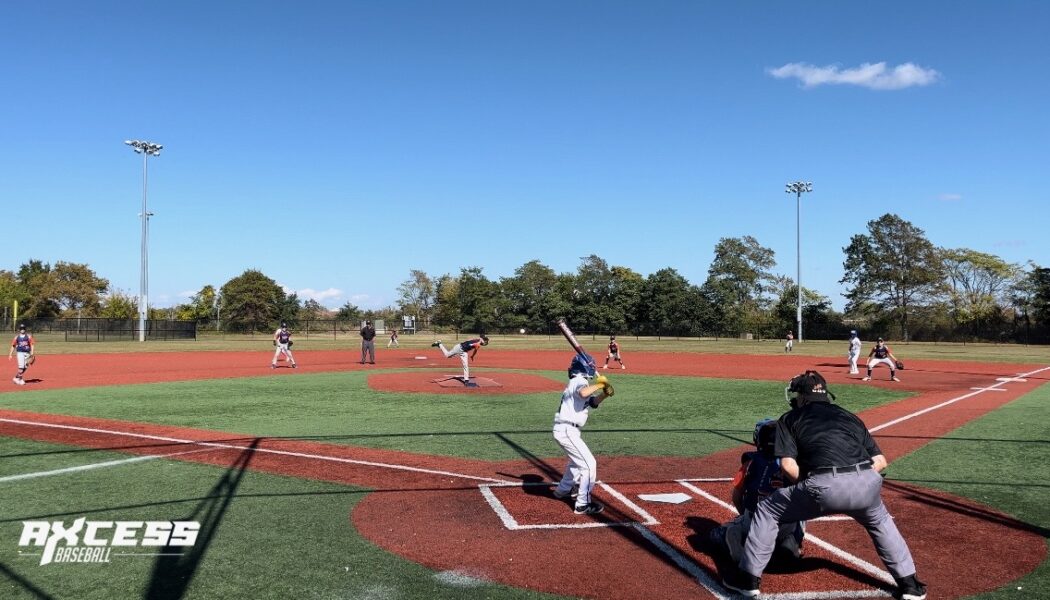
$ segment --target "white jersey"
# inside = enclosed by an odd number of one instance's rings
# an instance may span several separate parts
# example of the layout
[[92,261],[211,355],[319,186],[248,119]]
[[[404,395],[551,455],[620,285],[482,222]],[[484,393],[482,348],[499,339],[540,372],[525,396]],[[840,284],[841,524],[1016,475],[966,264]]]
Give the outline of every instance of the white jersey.
[[859,337],[853,337],[850,341],[850,347],[849,351],[851,355],[859,356],[861,351],[862,343]]
[[566,423],[579,427],[583,427],[587,421],[590,408],[589,398],[581,395],[581,390],[591,384],[582,374],[576,374],[569,382],[562,395],[559,410],[555,417],[555,424]]

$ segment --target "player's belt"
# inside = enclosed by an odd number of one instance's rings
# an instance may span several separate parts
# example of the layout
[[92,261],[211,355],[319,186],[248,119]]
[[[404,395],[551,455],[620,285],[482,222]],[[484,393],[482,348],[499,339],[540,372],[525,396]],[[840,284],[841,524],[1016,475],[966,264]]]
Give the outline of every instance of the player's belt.
[[582,428],[582,426],[576,423],[571,422],[567,421],[560,420],[556,421],[555,420],[555,425],[569,425],[579,429],[580,428]]
[[810,475],[815,475],[831,473],[832,474],[844,474],[858,472],[872,469],[872,463],[867,462],[846,466],[838,466],[820,467],[812,469],[807,473]]

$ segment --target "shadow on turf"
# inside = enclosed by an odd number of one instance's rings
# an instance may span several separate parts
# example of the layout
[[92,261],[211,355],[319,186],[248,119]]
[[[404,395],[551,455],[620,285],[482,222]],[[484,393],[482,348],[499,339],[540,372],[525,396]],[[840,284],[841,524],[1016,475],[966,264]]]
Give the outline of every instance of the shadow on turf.
[[151,600],[177,600],[184,596],[219,527],[229,505],[233,499],[260,442],[260,438],[255,438],[248,447],[244,449],[212,488],[209,493],[184,520],[199,521],[200,528],[196,542],[187,552],[184,547],[163,547],[155,562],[144,597]]
[[15,584],[34,597],[41,600],[54,600],[54,597],[48,594],[36,586],[31,582],[13,571],[9,568],[4,563],[0,562],[0,575],[2,575]]

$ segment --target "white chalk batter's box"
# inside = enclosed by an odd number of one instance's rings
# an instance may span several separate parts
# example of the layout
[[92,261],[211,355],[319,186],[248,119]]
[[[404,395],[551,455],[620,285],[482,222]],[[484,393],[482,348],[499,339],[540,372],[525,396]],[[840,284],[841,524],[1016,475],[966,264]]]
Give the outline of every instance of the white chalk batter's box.
[[597,482],[592,497],[606,506],[606,510],[598,515],[577,515],[573,512],[571,503],[556,499],[551,496],[552,485],[548,484],[479,485],[481,494],[508,530],[549,529],[577,529],[644,525],[649,526],[658,525],[659,521],[626,495],[609,485]]

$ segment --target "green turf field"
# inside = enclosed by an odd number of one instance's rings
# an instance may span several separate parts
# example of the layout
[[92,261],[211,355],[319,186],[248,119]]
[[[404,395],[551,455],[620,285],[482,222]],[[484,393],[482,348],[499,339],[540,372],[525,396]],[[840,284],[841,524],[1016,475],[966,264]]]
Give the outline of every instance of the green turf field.
[[[538,456],[557,456],[562,452],[549,433],[561,394],[484,395],[375,392],[366,385],[366,372],[346,372],[38,391],[30,394],[2,394],[4,407],[39,412],[134,420],[263,436],[303,438],[326,442],[441,455],[499,460],[520,458],[521,449]],[[695,456],[750,442],[754,423],[764,417],[775,417],[787,410],[782,383],[617,374],[618,395],[593,413],[587,427],[588,444],[599,454]],[[838,388],[839,403],[856,411],[904,397],[903,393],[857,385]],[[565,378],[561,372],[545,374],[560,382]]]
[[[0,483],[0,598],[539,598],[544,596],[455,575],[437,574],[379,549],[353,531],[347,516],[367,489],[226,468],[157,459],[74,473]],[[563,459],[549,432],[559,393],[485,396],[376,392],[367,387],[365,372],[342,372],[40,391],[0,394],[4,408],[138,421],[468,458],[516,460],[528,455]],[[755,420],[784,412],[783,383],[617,374],[618,395],[592,414],[586,437],[595,455],[697,456],[749,442]],[[995,507],[1044,532],[1050,534],[1050,504],[1045,502],[1050,464],[1050,384],[891,464],[888,478],[946,490]],[[175,560],[136,557],[105,565],[65,564],[40,567],[33,557],[19,556],[16,541],[24,520],[71,520],[79,516],[102,520],[201,520],[209,534],[192,555]],[[0,438],[0,477],[127,459],[127,454]],[[838,402],[857,412],[908,395],[872,386],[837,386]],[[1031,575],[981,599],[1050,597],[1050,569],[1045,565]],[[561,383],[560,371],[539,373]]]
[[[217,335],[211,332],[202,332],[196,341],[104,342],[66,342],[61,334],[34,334],[41,354],[139,352],[234,351],[256,351],[272,353],[271,334],[239,335]],[[903,359],[961,360],[987,362],[1050,363],[1050,346],[981,343],[969,344],[920,342],[906,344],[896,340],[888,340],[894,352]],[[728,338],[619,337],[625,362],[629,364],[632,354],[642,352],[695,352],[766,355],[783,353],[783,340],[744,340]],[[549,335],[491,335],[492,348],[524,350],[531,349],[566,350],[565,340],[557,333]],[[321,350],[360,350],[360,339],[355,332],[334,338],[329,335],[313,335],[307,338],[293,331],[296,351]],[[795,343],[794,354],[812,356],[845,356],[848,341],[844,340],[808,340]],[[435,337],[429,331],[413,335],[403,335],[400,339],[401,348],[428,348]],[[596,335],[580,335],[580,342],[587,348],[603,348],[608,337]],[[469,338],[472,334],[443,334],[436,336],[454,342]],[[387,349],[379,336],[377,352],[380,356]],[[865,339],[864,353],[873,343]]]

